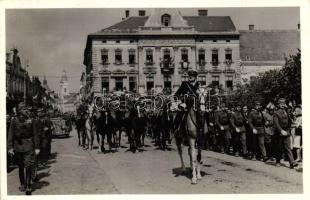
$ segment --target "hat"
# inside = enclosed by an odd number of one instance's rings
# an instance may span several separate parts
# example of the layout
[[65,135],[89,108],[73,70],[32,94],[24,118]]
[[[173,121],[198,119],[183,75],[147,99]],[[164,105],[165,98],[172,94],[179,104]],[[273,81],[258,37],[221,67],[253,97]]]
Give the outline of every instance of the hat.
[[188,76],[192,76],[196,77],[198,74],[199,73],[195,70],[192,69],[188,70],[187,74],[188,72]]
[[278,101],[278,103],[285,103],[286,102],[285,98],[279,98]]

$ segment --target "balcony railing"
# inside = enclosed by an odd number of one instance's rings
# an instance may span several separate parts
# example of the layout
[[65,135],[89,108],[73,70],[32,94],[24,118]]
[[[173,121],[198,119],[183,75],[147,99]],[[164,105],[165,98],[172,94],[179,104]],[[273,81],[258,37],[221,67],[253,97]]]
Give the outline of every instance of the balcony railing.
[[231,66],[234,62],[232,60],[226,59],[224,62],[224,64],[228,65],[226,66]]
[[174,65],[175,66],[173,62],[170,60],[163,60],[165,61],[161,61],[160,64],[161,69],[163,73],[172,73],[174,69]]
[[213,66],[217,66],[221,63],[219,61],[215,60],[214,60],[210,62]]
[[156,63],[150,60],[148,61],[147,61],[144,63],[146,66],[153,65]]

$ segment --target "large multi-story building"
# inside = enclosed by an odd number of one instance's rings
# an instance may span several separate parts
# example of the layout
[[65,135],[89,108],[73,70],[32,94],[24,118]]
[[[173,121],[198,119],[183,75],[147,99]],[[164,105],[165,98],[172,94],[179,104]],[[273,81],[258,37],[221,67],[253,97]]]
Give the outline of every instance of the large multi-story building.
[[239,32],[236,29],[234,24],[229,16],[208,16],[207,10],[198,10],[197,16],[182,16],[178,10],[174,9],[152,9],[147,17],[145,10],[139,10],[139,16],[130,16],[129,10],[126,10],[126,17],[121,22],[92,34],[88,35],[84,58],[84,64],[86,68],[87,83],[91,85],[91,92],[96,93],[101,93],[103,89],[107,91],[119,90],[125,88],[130,91],[137,91],[140,93],[146,93],[153,90],[157,92],[169,91],[174,92],[178,89],[182,81],[187,80],[187,70],[191,68],[197,70],[199,74],[198,79],[203,85],[207,85],[211,84],[220,86],[225,90],[232,90],[237,84],[241,83],[240,74]]

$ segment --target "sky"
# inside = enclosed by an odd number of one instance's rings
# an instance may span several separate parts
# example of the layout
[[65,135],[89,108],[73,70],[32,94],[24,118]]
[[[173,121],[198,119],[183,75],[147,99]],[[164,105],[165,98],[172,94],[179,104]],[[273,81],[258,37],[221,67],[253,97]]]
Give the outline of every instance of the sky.
[[[69,92],[77,92],[79,88],[81,74],[84,69],[83,60],[84,49],[86,45],[87,35],[98,31],[121,21],[125,14],[125,8],[118,8],[100,9],[96,8],[88,9],[79,9],[73,8],[71,9],[6,9],[5,15],[6,29],[6,51],[8,51],[13,47],[18,48],[22,63],[25,64],[28,59],[29,66],[28,71],[31,76],[38,76],[42,81],[45,76],[51,89],[58,93],[59,89],[59,82],[63,70],[66,70],[69,81]],[[256,29],[266,30],[275,29],[297,29],[297,24],[300,23],[299,7],[274,7],[272,8],[208,8],[208,16],[230,16],[235,25],[238,30],[248,29],[248,24],[254,24]],[[183,8],[178,10],[185,16],[197,16],[197,12],[198,8]],[[131,16],[138,16],[138,9],[129,9]],[[146,16],[151,9],[146,9]]]

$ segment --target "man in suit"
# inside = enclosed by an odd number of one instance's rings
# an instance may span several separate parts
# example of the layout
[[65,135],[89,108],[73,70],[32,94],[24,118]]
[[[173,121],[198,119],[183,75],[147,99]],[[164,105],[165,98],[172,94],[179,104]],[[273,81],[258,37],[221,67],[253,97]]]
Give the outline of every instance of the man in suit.
[[37,132],[36,123],[30,118],[28,114],[24,103],[20,103],[18,107],[18,116],[12,120],[10,126],[8,136],[8,151],[10,155],[15,155],[19,169],[20,188],[19,186],[20,191],[26,191],[26,195],[30,195],[32,190],[31,188],[32,172],[32,168],[35,163],[35,155],[38,155],[40,151],[39,146],[39,137]]

